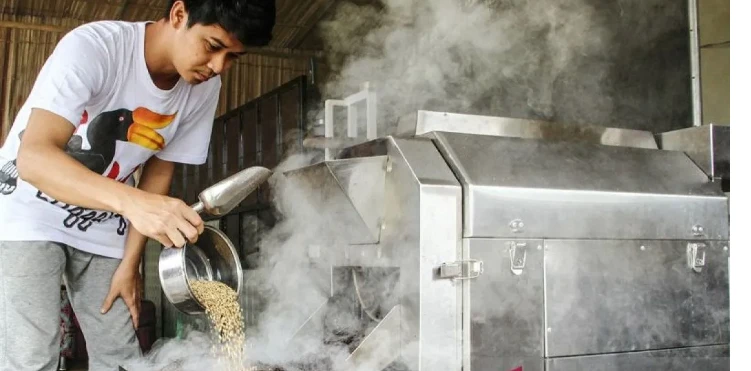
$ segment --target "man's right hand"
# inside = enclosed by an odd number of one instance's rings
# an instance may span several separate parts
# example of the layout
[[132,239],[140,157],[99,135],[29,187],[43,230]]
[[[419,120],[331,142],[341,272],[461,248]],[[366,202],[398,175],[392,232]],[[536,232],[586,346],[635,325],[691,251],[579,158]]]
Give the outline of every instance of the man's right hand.
[[195,243],[204,228],[203,220],[193,209],[181,200],[156,194],[141,192],[138,197],[131,200],[126,204],[123,215],[141,234],[158,241],[166,247],[183,247],[186,242],[186,237],[191,243]]

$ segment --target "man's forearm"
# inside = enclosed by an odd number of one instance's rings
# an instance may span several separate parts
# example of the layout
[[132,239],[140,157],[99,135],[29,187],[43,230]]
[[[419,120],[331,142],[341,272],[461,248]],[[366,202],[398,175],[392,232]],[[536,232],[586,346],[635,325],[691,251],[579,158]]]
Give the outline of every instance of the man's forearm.
[[91,171],[60,149],[52,146],[34,146],[25,150],[18,160],[21,179],[28,182],[41,191],[61,202],[86,208],[109,211],[122,214],[124,205],[129,199],[137,197],[139,190]]
[[[166,195],[169,191],[170,186],[174,170],[174,164],[154,158],[148,161],[144,167],[143,172],[138,185],[138,189],[151,193]],[[134,228],[129,228],[122,264],[127,264],[134,268],[138,266],[140,263],[147,239],[144,235],[139,232]]]
[[125,264],[136,269],[140,264],[142,255],[144,251],[147,238],[134,228],[130,228],[127,236],[124,255],[121,264]]
[[144,192],[103,176],[92,171],[66,153],[64,149],[75,129],[67,120],[53,113],[35,108],[30,115],[29,121],[21,139],[17,160],[17,166],[20,178],[53,198],[65,203],[86,208],[110,211],[120,214],[124,213],[123,209]]

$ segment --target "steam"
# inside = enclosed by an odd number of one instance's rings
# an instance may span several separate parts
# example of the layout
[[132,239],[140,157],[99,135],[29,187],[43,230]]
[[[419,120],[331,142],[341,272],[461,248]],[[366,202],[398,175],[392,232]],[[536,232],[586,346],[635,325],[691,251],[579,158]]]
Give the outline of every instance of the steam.
[[[357,272],[357,278],[353,278],[352,271],[345,267],[332,270],[332,266],[343,266],[340,254],[350,242],[350,231],[354,226],[340,212],[340,204],[331,199],[322,184],[300,184],[311,179],[283,176],[284,171],[302,168],[315,162],[315,155],[293,155],[279,165],[270,181],[273,188],[275,210],[279,213],[279,222],[264,235],[260,243],[261,256],[258,269],[253,271],[246,288],[254,293],[263,304],[257,325],[250,329],[246,348],[248,362],[282,366],[285,370],[324,370],[381,371],[369,368],[356,370],[342,363],[377,322],[371,321],[369,317],[383,317],[395,303],[384,297],[383,292],[392,292],[397,278],[391,271],[383,272],[376,270]],[[338,295],[334,290],[350,286],[354,280],[361,280],[358,289],[359,300],[354,297],[355,290],[346,290],[346,295]],[[357,311],[358,305],[367,304],[372,311]],[[323,217],[333,215],[335,220]]]
[[[385,122],[392,122],[401,115],[416,109],[425,108],[458,112],[490,112],[507,111],[506,115],[528,115],[550,118],[555,115],[552,90],[553,82],[573,59],[590,50],[602,48],[606,36],[594,21],[593,9],[582,0],[466,2],[450,0],[412,1],[386,0],[384,9],[361,7],[348,3],[342,4],[334,21],[323,26],[324,39],[332,41],[327,52],[333,65],[341,65],[341,74],[326,86],[326,96],[345,96],[358,90],[361,82],[370,81],[378,85],[379,109]],[[503,101],[510,95],[517,95],[512,99],[524,101],[524,107],[504,107]]]
[[329,356],[342,353],[343,349],[335,347],[324,347],[322,336],[296,336],[297,332],[306,321],[328,298],[330,290],[330,266],[316,265],[312,258],[323,249],[347,242],[337,239],[335,222],[320,220],[325,211],[314,209],[308,200],[313,196],[291,183],[284,177],[283,172],[310,164],[313,160],[312,155],[293,155],[275,169],[275,175],[269,180],[273,188],[275,210],[280,214],[280,221],[261,238],[260,245],[261,256],[258,269],[253,272],[246,287],[256,296],[263,307],[254,309],[260,312],[257,326],[250,330],[246,349],[249,359],[265,364],[282,365],[289,370],[295,370],[300,363],[314,364],[326,361]]
[[212,340],[208,334],[196,331],[192,331],[187,335],[185,339],[161,339],[156,342],[149,353],[145,358],[123,365],[127,371],[199,371],[216,369],[218,362],[212,356],[210,352],[211,348]]
[[327,64],[336,73],[324,87],[324,97],[340,98],[358,91],[362,82],[368,81],[376,85],[379,101],[379,126],[393,125],[399,116],[421,109],[538,119],[577,124],[590,124],[632,128],[686,126],[690,108],[685,3],[650,0],[636,2],[588,0],[429,0],[382,0],[383,7],[345,3],[338,7],[333,20],[322,24],[321,34],[326,43]]
[[[325,321],[353,333],[360,329],[360,320],[355,312],[343,310],[329,312],[313,325],[313,332],[297,332],[331,295],[331,261],[326,250],[345,246],[349,241],[340,232],[347,227],[345,220],[342,224],[320,218],[328,213],[309,201],[314,198],[322,199],[320,194],[311,194],[314,188],[302,187],[286,178],[283,173],[288,170],[300,168],[315,162],[315,155],[292,154],[274,170],[274,174],[269,180],[272,189],[274,208],[279,221],[261,237],[259,244],[261,253],[254,270],[245,271],[244,302],[253,302],[255,306],[242,308],[246,313],[251,311],[259,317],[255,324],[246,323],[245,364],[293,371],[304,370],[336,370],[335,361],[343,360],[352,350],[346,344],[324,336],[321,325]],[[123,366],[129,371],[196,370],[219,369],[220,362],[211,355],[212,338],[206,332],[188,331],[186,339],[161,340],[145,358]],[[383,282],[377,286],[362,287],[362,296],[367,300],[377,296],[374,287],[383,287]]]

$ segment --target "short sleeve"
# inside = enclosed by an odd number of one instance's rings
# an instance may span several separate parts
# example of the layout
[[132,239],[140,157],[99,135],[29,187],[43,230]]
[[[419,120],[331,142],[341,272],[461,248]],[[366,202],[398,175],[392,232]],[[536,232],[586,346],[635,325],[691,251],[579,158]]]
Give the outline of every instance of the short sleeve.
[[195,165],[200,165],[206,162],[210,140],[218,102],[221,85],[220,77],[215,77],[204,84],[212,84],[200,94],[197,101],[190,99],[189,107],[195,105],[196,109],[192,110],[187,117],[182,118],[175,135],[163,150],[159,152],[154,156],[166,161]]
[[40,71],[31,91],[29,97],[30,108],[37,108],[46,110],[61,116],[77,127],[80,123],[81,117],[86,106],[96,99],[103,89],[109,58],[105,42],[84,28],[78,28],[68,33],[60,40]]

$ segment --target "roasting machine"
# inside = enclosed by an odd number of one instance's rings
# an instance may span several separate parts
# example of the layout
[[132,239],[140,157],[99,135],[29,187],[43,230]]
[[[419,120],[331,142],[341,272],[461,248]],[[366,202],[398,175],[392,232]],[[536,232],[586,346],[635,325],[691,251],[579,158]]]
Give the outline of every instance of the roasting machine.
[[[347,370],[478,371],[518,371],[649,370],[714,371],[729,370],[729,127],[709,125],[662,133],[421,110],[402,117],[390,129],[375,126],[375,94],[368,88],[346,99],[326,102],[325,137],[308,139],[305,144],[326,150],[323,162],[285,172],[286,179],[309,193],[308,201],[320,211],[321,219],[342,224],[338,237],[346,243],[324,245],[312,240],[307,254],[325,282],[330,282],[330,297],[323,303],[300,303],[314,309],[290,340],[314,337],[348,345],[350,353],[339,361]],[[331,315],[347,311],[363,321],[360,326],[344,326]],[[346,106],[347,126],[337,132],[333,117],[335,106]]]

